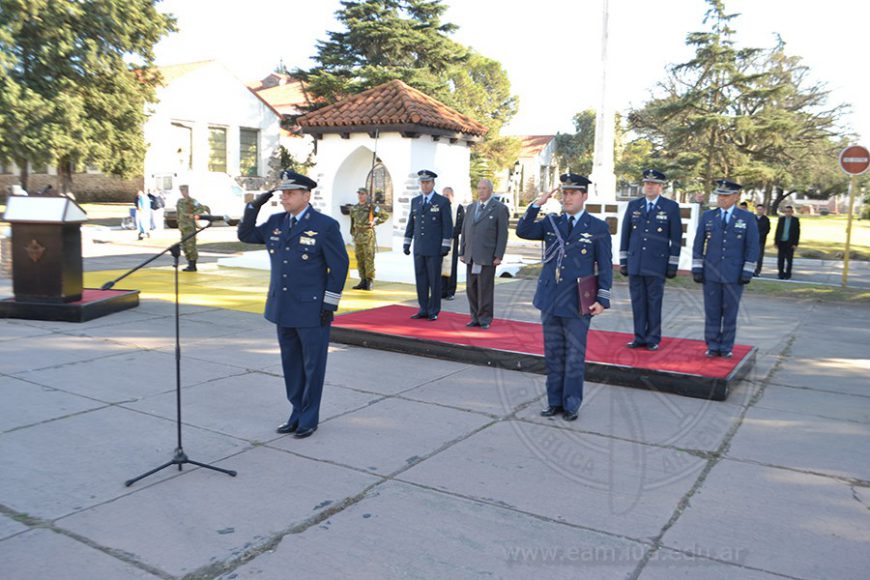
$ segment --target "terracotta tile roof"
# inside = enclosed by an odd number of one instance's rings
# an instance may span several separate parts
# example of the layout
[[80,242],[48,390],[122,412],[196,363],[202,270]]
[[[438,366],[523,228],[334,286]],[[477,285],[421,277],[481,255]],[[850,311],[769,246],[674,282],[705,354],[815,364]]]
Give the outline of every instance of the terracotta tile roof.
[[301,81],[292,81],[292,83],[257,89],[252,89],[258,96],[282,114],[287,115],[298,114],[302,112],[302,108],[310,106],[310,101]]
[[487,132],[488,128],[471,118],[462,114],[399,80],[393,80],[302,116],[298,121],[303,128],[393,125],[416,125],[480,136]]
[[520,157],[534,157],[544,149],[555,137],[554,135],[527,135],[525,136],[517,136],[521,143],[521,148]]
[[163,85],[165,86],[183,76],[189,73],[209,65],[215,64],[217,62],[213,60],[205,60],[201,61],[164,66],[158,67],[163,79]]

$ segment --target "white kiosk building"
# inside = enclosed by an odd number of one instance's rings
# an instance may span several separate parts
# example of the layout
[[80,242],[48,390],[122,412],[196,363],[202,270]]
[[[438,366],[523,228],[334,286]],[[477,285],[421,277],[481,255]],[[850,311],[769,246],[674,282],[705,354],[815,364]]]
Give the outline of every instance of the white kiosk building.
[[391,218],[377,229],[378,246],[390,246],[394,252],[401,253],[411,198],[419,193],[417,170],[429,169],[437,173],[436,192],[449,185],[454,191],[454,206],[471,202],[469,145],[480,140],[487,131],[485,126],[398,80],[393,80],[300,117],[298,121],[304,133],[315,137],[316,165],[308,174],[319,183],[312,195],[312,205],[321,211],[338,219],[347,242],[351,242],[349,217],[342,214],[341,206],[356,203],[357,187],[369,187],[377,201],[391,213]]

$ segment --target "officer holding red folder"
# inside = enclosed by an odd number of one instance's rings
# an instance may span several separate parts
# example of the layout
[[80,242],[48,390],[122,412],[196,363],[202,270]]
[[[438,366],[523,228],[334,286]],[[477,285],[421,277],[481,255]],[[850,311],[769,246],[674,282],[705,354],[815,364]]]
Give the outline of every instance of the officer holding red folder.
[[[566,421],[576,420],[582,400],[585,369],[586,340],[591,318],[610,307],[612,276],[611,236],[607,224],[585,212],[584,205],[588,197],[588,186],[591,182],[584,176],[568,173],[560,176],[564,214],[560,215],[551,214],[540,220],[536,220],[541,207],[556,190],[545,193],[533,202],[518,224],[516,231],[519,238],[544,241],[543,265],[533,303],[541,312],[547,370],[547,386],[548,406],[541,412],[541,416],[550,417],[561,413]],[[578,279],[597,274],[597,298],[586,312],[581,312]]]

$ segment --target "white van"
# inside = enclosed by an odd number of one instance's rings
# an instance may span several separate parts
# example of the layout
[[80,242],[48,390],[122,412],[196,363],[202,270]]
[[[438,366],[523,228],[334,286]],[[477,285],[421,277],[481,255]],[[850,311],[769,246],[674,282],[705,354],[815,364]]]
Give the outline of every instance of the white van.
[[245,192],[231,176],[225,173],[215,172],[205,172],[199,173],[190,172],[170,174],[155,175],[154,188],[163,193],[166,202],[164,217],[166,227],[175,228],[177,224],[176,208],[180,193],[179,185],[188,185],[190,196],[201,204],[209,207],[211,215],[229,216],[228,225],[235,225],[241,220],[245,205]]

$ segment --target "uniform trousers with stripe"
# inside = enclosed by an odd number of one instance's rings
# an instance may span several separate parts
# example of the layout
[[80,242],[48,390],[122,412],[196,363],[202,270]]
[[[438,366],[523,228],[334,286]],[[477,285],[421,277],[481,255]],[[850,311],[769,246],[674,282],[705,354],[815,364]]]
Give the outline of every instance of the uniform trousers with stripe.
[[735,342],[737,321],[739,305],[743,290],[743,285],[739,284],[714,282],[705,281],[703,286],[704,292],[705,327],[705,341],[709,350],[716,352],[726,353],[732,351]]
[[287,398],[293,407],[288,423],[298,423],[298,430],[309,429],[317,426],[319,421],[319,413],[324,381],[328,350],[330,326],[300,327],[289,327],[277,325],[277,329]]
[[577,318],[570,318],[543,314],[542,319],[544,342],[544,352],[547,369],[547,390],[548,406],[560,407],[566,412],[576,412],[582,403],[584,381],[587,338],[591,317],[587,315]]

